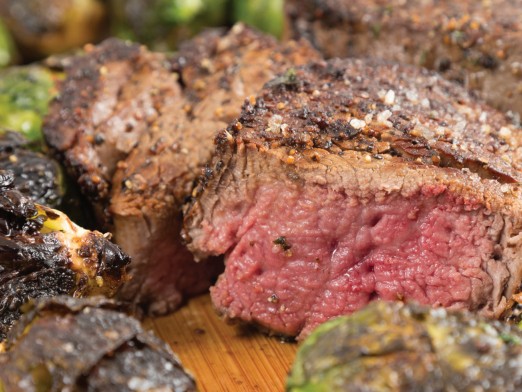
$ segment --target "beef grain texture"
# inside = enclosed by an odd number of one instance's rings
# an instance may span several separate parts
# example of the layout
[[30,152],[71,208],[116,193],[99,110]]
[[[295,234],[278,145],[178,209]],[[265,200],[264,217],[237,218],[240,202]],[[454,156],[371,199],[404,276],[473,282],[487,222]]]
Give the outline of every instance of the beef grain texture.
[[193,378],[185,372],[178,359],[166,344],[152,334],[143,330],[139,321],[120,312],[118,303],[101,297],[78,299],[67,297],[58,297],[32,302],[31,307],[9,334],[6,354],[0,354],[0,390],[12,392],[53,391],[101,391],[141,391],[189,392],[197,390]]
[[420,1],[412,0],[395,0],[391,1],[367,0],[290,0],[285,3],[288,23],[288,32],[291,37],[307,37],[328,57],[371,57],[418,65],[442,72],[444,76],[480,92],[488,102],[503,110],[510,110],[522,115],[522,0],[461,1],[439,0]]
[[[112,41],[103,44],[71,67],[63,89],[72,95],[54,103],[45,128],[52,145],[64,153],[65,158],[80,184],[110,222],[115,240],[133,259],[132,272],[134,278],[121,291],[120,298],[133,301],[150,314],[164,314],[177,308],[185,297],[204,292],[222,270],[222,262],[218,260],[205,260],[195,264],[191,254],[181,242],[181,205],[191,193],[193,183],[212,154],[214,135],[238,115],[245,97],[257,93],[264,83],[294,64],[299,65],[321,57],[308,44],[291,42],[281,45],[271,38],[238,24],[231,31],[211,30],[186,43],[173,59],[159,62],[154,59],[162,55],[145,52],[143,48],[131,47]],[[134,74],[133,90],[144,91],[144,100],[134,93],[121,96],[129,87],[122,70],[134,69],[137,63],[142,65],[145,77]],[[61,120],[59,113],[69,108],[86,107],[71,115],[61,129],[54,131]],[[100,59],[114,58],[112,44],[125,54],[118,63],[104,62],[105,71],[101,72]],[[97,121],[99,108],[106,108],[107,99],[121,110],[104,109],[105,123]],[[69,133],[76,146],[63,142],[59,145],[53,141]],[[92,80],[86,80],[76,77],[92,71]],[[81,86],[91,92],[85,96],[81,91]],[[109,126],[108,121],[126,126]],[[125,148],[117,148],[121,138]],[[152,67],[156,73],[145,72]]]
[[315,326],[335,316],[353,312],[375,299],[410,299],[426,304],[476,311],[490,317],[500,317],[509,307],[521,281],[521,153],[522,133],[504,115],[473,99],[464,89],[426,70],[379,61],[333,60],[290,71],[268,83],[257,98],[245,104],[239,120],[218,135],[215,155],[186,210],[184,235],[191,250],[201,257],[224,254],[226,268],[210,292],[215,306],[227,318],[256,323],[279,334],[304,337]]
[[13,187],[15,180],[12,172],[0,171],[0,342],[4,339],[7,332],[20,316],[22,306],[30,299],[63,295],[85,296],[99,294],[111,296],[126,279],[126,268],[130,260],[117,246],[104,237],[101,233],[84,230],[70,222],[66,216],[55,210],[36,204]]

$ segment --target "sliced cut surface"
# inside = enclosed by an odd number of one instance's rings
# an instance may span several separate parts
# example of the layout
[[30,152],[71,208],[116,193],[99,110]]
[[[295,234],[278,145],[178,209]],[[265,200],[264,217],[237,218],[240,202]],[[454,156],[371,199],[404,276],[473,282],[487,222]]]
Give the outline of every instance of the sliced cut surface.
[[425,304],[477,311],[489,317],[502,317],[510,306],[521,281],[520,190],[520,133],[504,115],[473,99],[465,90],[427,71],[386,62],[354,60],[331,60],[292,70],[268,83],[254,102],[245,104],[240,118],[218,136],[215,155],[186,209],[184,234],[191,250],[200,257],[225,254],[225,271],[211,291],[215,306],[226,318],[252,322],[277,334],[304,337],[316,326],[333,317],[358,310],[374,299],[413,300]]

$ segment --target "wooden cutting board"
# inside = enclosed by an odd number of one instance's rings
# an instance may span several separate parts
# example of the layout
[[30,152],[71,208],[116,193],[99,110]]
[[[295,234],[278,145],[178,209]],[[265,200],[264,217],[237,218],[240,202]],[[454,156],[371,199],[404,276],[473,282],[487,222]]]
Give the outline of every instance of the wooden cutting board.
[[225,324],[214,312],[208,294],[193,299],[184,307],[171,316],[146,321],[146,326],[155,330],[160,337],[167,341],[180,358],[183,364],[195,377],[200,391],[217,392],[221,391],[230,392],[241,391],[250,392],[254,391],[271,392],[284,391],[285,380],[294,359],[298,344],[283,342],[277,338],[266,336],[256,330]]

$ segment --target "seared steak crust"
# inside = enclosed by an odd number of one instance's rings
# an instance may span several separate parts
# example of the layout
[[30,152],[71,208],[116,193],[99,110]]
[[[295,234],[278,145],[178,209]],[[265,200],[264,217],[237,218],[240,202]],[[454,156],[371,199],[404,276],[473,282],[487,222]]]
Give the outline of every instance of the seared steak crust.
[[157,119],[164,100],[179,94],[179,87],[176,81],[177,77],[162,54],[150,53],[144,47],[115,39],[110,39],[96,47],[86,46],[86,53],[71,59],[65,69],[66,78],[61,87],[59,96],[52,102],[43,128],[48,144],[61,158],[72,177],[76,179],[83,192],[95,206],[98,218],[102,225],[108,227],[110,223],[106,210],[113,175],[118,161],[125,158],[135,146],[141,134],[147,130]]
[[240,118],[217,136],[217,151],[186,208],[184,235],[190,249],[199,256],[226,254],[226,271],[211,290],[215,305],[228,318],[255,322],[278,333],[292,335],[305,334],[323,320],[358,309],[371,299],[413,299],[426,303],[474,310],[497,318],[505,311],[521,281],[520,240],[521,132],[504,115],[475,100],[467,91],[429,71],[381,61],[333,60],[291,70],[268,83],[256,99],[245,102]]
[[286,10],[290,36],[308,38],[328,57],[374,57],[418,65],[442,72],[447,78],[458,81],[466,86],[480,91],[489,102],[501,109],[522,113],[522,1],[495,0],[486,2],[469,0],[462,1],[436,0],[420,1],[341,0],[286,1]]

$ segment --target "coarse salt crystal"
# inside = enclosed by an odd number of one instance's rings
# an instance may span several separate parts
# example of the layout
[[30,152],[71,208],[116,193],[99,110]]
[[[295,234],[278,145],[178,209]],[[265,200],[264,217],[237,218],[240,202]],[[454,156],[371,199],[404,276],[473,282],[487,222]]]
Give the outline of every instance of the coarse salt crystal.
[[467,122],[464,120],[457,122],[454,129],[458,132],[463,132],[465,129],[467,125]]
[[380,123],[384,123],[392,116],[392,112],[389,110],[384,110],[377,115],[377,121]]
[[511,187],[507,184],[502,184],[500,188],[501,190],[501,192],[505,193],[509,192],[510,188]]
[[388,90],[385,95],[384,98],[384,104],[389,105],[393,105],[395,101],[395,94],[394,90]]
[[424,98],[421,102],[421,106],[425,108],[430,108],[430,102],[428,98]]
[[507,139],[511,138],[512,133],[510,129],[506,127],[501,127],[499,131],[499,136],[505,139]]
[[360,129],[364,127],[365,127],[366,124],[365,121],[354,118],[352,120],[351,118],[350,125],[355,129]]
[[268,126],[267,130],[273,133],[278,133],[283,120],[282,116],[275,114],[277,115],[273,115],[268,121]]
[[412,90],[408,90],[406,93],[406,97],[409,101],[414,102],[416,102],[418,99],[418,95],[416,91]]

